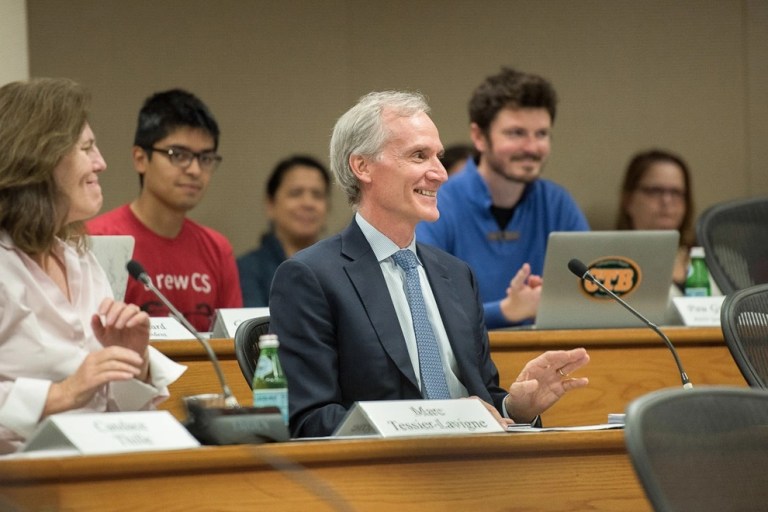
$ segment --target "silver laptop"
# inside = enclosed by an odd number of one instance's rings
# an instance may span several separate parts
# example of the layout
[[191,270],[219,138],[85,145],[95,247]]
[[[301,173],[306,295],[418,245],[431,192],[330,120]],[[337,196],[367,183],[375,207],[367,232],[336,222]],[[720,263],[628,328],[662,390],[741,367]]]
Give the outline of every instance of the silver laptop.
[[574,258],[581,260],[595,277],[653,323],[660,325],[665,323],[674,263],[680,234],[675,230],[643,231],[552,232],[549,236],[543,272],[544,285],[534,328],[544,329],[640,327],[645,324],[592,283],[581,280],[568,269],[568,262]]
[[132,235],[103,235],[101,236],[91,236],[91,249],[104,270],[106,274],[114,294],[116,300],[124,300],[128,279],[128,273],[126,267],[127,262],[132,258],[135,241]]

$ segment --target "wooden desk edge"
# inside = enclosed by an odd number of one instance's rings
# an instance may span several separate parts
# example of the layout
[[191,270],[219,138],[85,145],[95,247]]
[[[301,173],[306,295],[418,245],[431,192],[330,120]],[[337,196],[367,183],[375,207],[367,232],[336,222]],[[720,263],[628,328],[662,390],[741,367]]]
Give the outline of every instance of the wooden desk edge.
[[134,475],[177,474],[240,468],[271,469],[286,461],[311,467],[332,464],[349,464],[377,461],[437,460],[447,458],[488,459],[532,455],[543,457],[566,454],[586,456],[621,453],[626,453],[622,431],[605,431],[487,434],[470,436],[430,437],[424,438],[299,441],[259,445],[242,445],[163,452],[144,452],[128,454],[0,460],[0,484],[39,484],[91,479],[124,478]]
[[[208,360],[207,353],[198,340],[168,340],[166,341],[151,341],[151,345],[168,357],[176,361],[185,360]],[[233,338],[217,338],[208,340],[211,347],[219,358],[234,359],[236,358]]]
[[[592,347],[621,348],[659,345],[664,343],[657,334],[648,328],[630,328],[626,329],[555,330],[497,330],[488,332],[492,351],[536,349],[543,351],[556,348],[564,349],[580,347],[588,348]],[[724,342],[721,327],[693,327],[673,326],[661,328],[675,346],[701,346],[722,345]]]
[[[538,349],[542,351],[555,348],[572,348],[586,346],[623,348],[629,346],[644,346],[662,343],[658,335],[648,328],[629,328],[623,329],[555,330],[495,330],[489,332],[490,343],[492,350],[513,350]],[[696,327],[670,326],[660,328],[676,346],[701,346],[720,345],[724,343],[721,327]],[[150,344],[174,360],[207,360],[206,352],[197,340],[179,340],[177,341],[154,341]],[[209,339],[211,346],[219,358],[236,359],[233,339]]]

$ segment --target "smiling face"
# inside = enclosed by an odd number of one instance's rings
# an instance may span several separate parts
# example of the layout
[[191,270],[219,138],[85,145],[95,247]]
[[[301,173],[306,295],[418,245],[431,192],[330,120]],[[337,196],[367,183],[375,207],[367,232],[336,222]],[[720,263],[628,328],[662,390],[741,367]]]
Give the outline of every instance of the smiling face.
[[268,200],[267,213],[279,238],[287,238],[301,245],[307,245],[317,240],[326,221],[328,206],[328,192],[325,179],[319,170],[313,167],[298,165],[289,169],[284,175],[273,197]]
[[[151,152],[151,159],[149,151],[135,146],[133,150],[134,167],[144,178],[141,194],[145,198],[170,210],[182,213],[189,211],[199,203],[207,189],[213,171],[202,169],[196,157],[187,168],[175,167],[166,154],[158,151]],[[155,143],[153,147],[162,150],[174,148],[187,150],[197,153],[211,152],[215,150],[215,143],[213,137],[203,130],[196,128],[180,127]]]
[[481,154],[479,169],[484,176],[493,173],[509,181],[521,183],[528,183],[537,179],[550,152],[551,140],[550,136],[552,123],[550,113],[544,108],[525,108],[519,109],[505,108],[500,110],[489,126],[487,135],[474,122],[471,127],[471,136],[476,148]]
[[58,187],[67,198],[68,208],[64,224],[85,220],[96,215],[101,208],[103,201],[103,196],[97,175],[106,169],[106,164],[95,143],[95,138],[90,126],[86,123],[78,141],[69,153],[62,158],[53,170],[54,179]]
[[425,112],[407,117],[398,116],[385,110],[382,115],[389,134],[388,139],[377,156],[373,157],[352,156],[353,168],[360,182],[362,193],[359,211],[364,217],[381,231],[398,243],[387,231],[396,231],[404,236],[410,232],[408,242],[412,237],[416,224],[421,221],[435,221],[439,216],[437,205],[437,190],[447,179],[447,173],[438,158],[443,149],[436,126]]

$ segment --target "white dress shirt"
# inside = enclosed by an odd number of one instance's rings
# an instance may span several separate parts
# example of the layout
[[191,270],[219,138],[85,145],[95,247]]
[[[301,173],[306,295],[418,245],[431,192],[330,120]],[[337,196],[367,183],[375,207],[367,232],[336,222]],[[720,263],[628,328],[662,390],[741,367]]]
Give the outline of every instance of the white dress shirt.
[[[421,390],[420,368],[417,345],[412,317],[406,293],[405,271],[394,262],[392,255],[401,249],[392,241],[367,222],[358,212],[355,219],[372,248],[382,270],[406,343],[411,362]],[[459,378],[459,368],[451,346],[431,288],[423,266],[419,260],[418,273],[428,318],[439,347],[443,368],[451,398],[460,398],[469,396],[467,390]],[[416,254],[415,237],[407,249]]]

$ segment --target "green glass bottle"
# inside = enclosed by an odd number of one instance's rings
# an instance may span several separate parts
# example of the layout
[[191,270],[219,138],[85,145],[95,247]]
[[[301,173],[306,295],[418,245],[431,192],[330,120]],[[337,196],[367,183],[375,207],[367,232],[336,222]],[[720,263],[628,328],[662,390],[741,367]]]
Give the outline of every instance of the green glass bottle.
[[709,274],[705,259],[704,249],[701,247],[692,247],[690,255],[690,262],[687,277],[685,284],[685,296],[711,296],[711,288],[709,278]]
[[266,334],[259,337],[260,353],[252,382],[253,400],[254,407],[276,407],[280,410],[286,425],[288,424],[288,387],[286,378],[279,360],[278,353],[279,342],[277,336],[273,334]]

